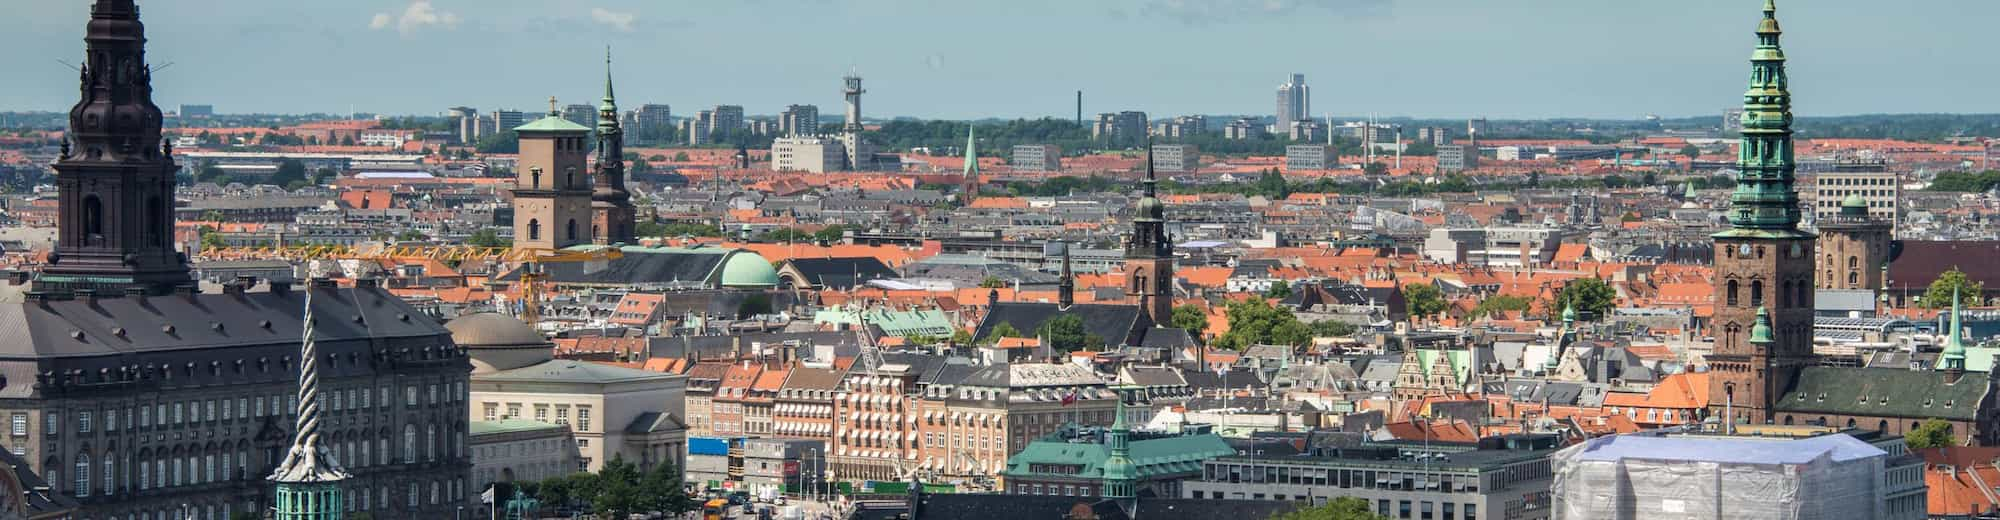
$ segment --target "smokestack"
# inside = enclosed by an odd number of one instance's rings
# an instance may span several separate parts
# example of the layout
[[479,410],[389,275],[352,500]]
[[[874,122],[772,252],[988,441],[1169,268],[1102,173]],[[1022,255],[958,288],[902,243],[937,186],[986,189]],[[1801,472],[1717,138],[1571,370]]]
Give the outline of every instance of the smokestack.
[[1076,113],[1075,118],[1078,125],[1083,124],[1083,91],[1079,90],[1076,93]]

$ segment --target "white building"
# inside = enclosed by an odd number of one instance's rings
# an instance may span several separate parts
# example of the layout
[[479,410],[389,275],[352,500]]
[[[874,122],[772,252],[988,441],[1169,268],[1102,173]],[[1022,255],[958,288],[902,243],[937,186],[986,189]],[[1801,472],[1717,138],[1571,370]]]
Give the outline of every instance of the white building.
[[1545,263],[1553,260],[1560,243],[1561,235],[1557,230],[1548,228],[1502,227],[1498,228],[1435,228],[1425,242],[1422,253],[1425,258],[1442,263],[1459,263],[1488,266],[1518,266]]
[[797,171],[817,173],[847,169],[847,145],[841,141],[819,137],[784,137],[773,141],[770,154],[773,171]]

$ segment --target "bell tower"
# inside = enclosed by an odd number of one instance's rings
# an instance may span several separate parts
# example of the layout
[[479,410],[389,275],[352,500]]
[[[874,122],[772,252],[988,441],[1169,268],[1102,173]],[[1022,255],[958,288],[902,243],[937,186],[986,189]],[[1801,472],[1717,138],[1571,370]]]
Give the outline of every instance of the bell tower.
[[1164,326],[1172,321],[1174,262],[1172,254],[1172,246],[1165,228],[1164,205],[1156,195],[1157,182],[1152,157],[1148,154],[1142,197],[1137,204],[1133,221],[1133,233],[1125,245],[1126,294],[1138,303],[1154,324]]
[[162,114],[151,98],[150,67],[146,64],[144,27],[134,0],[99,0],[92,6],[86,39],[86,55],[80,73],[80,99],[69,111],[69,127],[54,165],[59,200],[58,241],[37,282],[38,287],[57,290],[82,289],[121,291],[127,287],[140,287],[155,295],[191,281],[186,261],[174,247],[174,185],[177,168],[170,145],[161,139]]
[[555,99],[551,98],[549,115],[516,128],[520,143],[519,163],[513,197],[515,228],[514,243],[516,248],[557,249],[590,242],[592,187],[589,182],[587,168],[589,128],[564,119]]
[[605,92],[599,107],[597,127],[597,153],[591,197],[592,229],[592,242],[599,245],[634,244],[634,227],[636,223],[636,213],[625,185],[625,172],[622,129],[612,85],[610,56],[607,48],[606,63]]
[[1714,236],[1716,260],[1714,329],[1718,340],[1710,357],[1711,413],[1716,416],[1734,414],[1733,422],[1757,424],[1769,421],[1772,404],[1793,386],[1801,369],[1814,363],[1812,344],[1815,235],[1799,229],[1801,210],[1795,188],[1791,101],[1774,1],[1767,0],[1756,32],[1758,43],[1752,58],[1753,69],[1742,116],[1743,128],[1738,159],[1739,179],[1728,210],[1731,228]]

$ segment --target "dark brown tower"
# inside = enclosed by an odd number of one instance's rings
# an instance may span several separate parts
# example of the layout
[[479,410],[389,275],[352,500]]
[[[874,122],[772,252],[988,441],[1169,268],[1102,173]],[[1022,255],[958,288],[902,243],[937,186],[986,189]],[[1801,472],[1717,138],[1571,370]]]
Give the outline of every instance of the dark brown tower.
[[1879,290],[1884,287],[1884,273],[1890,252],[1894,224],[1889,220],[1872,217],[1868,212],[1867,202],[1858,195],[1850,195],[1841,205],[1839,213],[1816,222],[1820,235],[1818,241],[1819,287],[1827,289],[1856,289]]
[[55,163],[59,196],[58,243],[36,285],[49,290],[90,289],[120,291],[127,287],[140,287],[154,294],[191,282],[186,261],[173,247],[175,162],[169,145],[163,143],[161,110],[151,100],[150,67],[146,64],[144,28],[133,0],[98,0],[93,6],[86,38],[86,55],[80,76],[81,99],[69,112],[69,126],[59,159]]
[[599,245],[634,244],[634,228],[636,224],[636,213],[625,185],[625,169],[623,151],[623,135],[615,99],[610,69],[610,56],[607,48],[606,63],[605,94],[600,103],[596,138],[598,155],[593,176],[592,203],[592,242]]
[[1126,244],[1124,269],[1127,279],[1127,295],[1137,300],[1143,310],[1155,324],[1164,326],[1172,321],[1174,263],[1171,244],[1165,228],[1164,205],[1156,196],[1156,181],[1151,154],[1148,154],[1142,197],[1137,204],[1133,221],[1134,232]]
[[1770,421],[1773,403],[1794,385],[1802,368],[1815,363],[1812,343],[1814,280],[1814,235],[1798,228],[1801,213],[1795,187],[1790,101],[1774,5],[1767,0],[1757,32],[1759,43],[1753,55],[1753,72],[1745,100],[1738,168],[1741,172],[1729,211],[1732,228],[1714,236],[1716,263],[1714,330],[1717,340],[1712,354],[1707,357],[1711,375],[1710,412],[1718,417],[1733,412],[1735,422],[1756,424]]

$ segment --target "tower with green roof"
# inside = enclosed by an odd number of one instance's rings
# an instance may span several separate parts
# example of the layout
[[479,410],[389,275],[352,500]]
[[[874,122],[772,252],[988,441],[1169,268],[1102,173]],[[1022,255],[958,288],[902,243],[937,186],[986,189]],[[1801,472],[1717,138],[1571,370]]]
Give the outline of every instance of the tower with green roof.
[[1791,99],[1775,3],[1767,0],[1755,31],[1756,43],[1751,59],[1751,75],[1745,95],[1737,165],[1739,175],[1726,212],[1731,228],[1714,235],[1716,260],[1714,319],[1717,343],[1710,357],[1710,411],[1719,417],[1733,412],[1733,422],[1768,423],[1774,401],[1794,385],[1802,369],[1814,363],[1812,344],[1815,234],[1800,228],[1802,209],[1796,191]]
[[1101,496],[1106,499],[1118,500],[1136,498],[1137,473],[1130,455],[1129,442],[1129,430],[1125,417],[1125,403],[1127,387],[1118,386],[1112,388],[1118,399],[1113,424],[1107,432],[1105,442],[1109,455],[1102,466],[1104,475]]
[[514,244],[516,248],[557,249],[592,242],[592,190],[589,167],[590,129],[565,119],[554,97],[550,97],[550,112],[544,117],[515,128],[519,141],[519,154],[516,183],[512,191],[514,198]]
[[635,243],[636,210],[630,200],[630,195],[626,188],[622,128],[613,86],[610,51],[607,46],[605,60],[606,72],[604,84],[604,94],[600,102],[596,130],[596,160],[592,175],[591,208],[591,242],[600,245]]
[[1568,348],[1573,341],[1575,334],[1574,324],[1577,316],[1573,300],[1566,305],[1562,315],[1563,326],[1559,331],[1556,345],[1551,350],[1543,365],[1543,372],[1545,376],[1554,373],[1560,363],[1560,358],[1564,350]]
[[1962,333],[1963,326],[1961,321],[1962,301],[1956,287],[1953,292],[1953,301],[1948,320],[1948,330],[1939,361],[1939,368],[1952,374],[1961,373],[1966,369],[1967,349],[1963,342]]
[[1152,149],[1149,141],[1147,147],[1146,167],[1141,197],[1136,204],[1132,219],[1133,230],[1125,245],[1126,295],[1138,303],[1154,324],[1164,326],[1171,322],[1174,270],[1173,247],[1167,234],[1163,203],[1158,197]]
[[343,518],[345,504],[340,484],[351,477],[320,444],[319,421],[320,407],[318,361],[312,305],[314,288],[309,283],[305,290],[298,398],[298,411],[293,442],[285,458],[267,479],[277,483],[273,517],[279,520],[338,520]]
[[967,143],[965,149],[965,164],[962,176],[961,196],[965,204],[970,204],[972,198],[977,195],[980,173],[976,148],[975,126],[968,123]]

